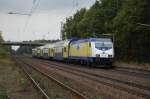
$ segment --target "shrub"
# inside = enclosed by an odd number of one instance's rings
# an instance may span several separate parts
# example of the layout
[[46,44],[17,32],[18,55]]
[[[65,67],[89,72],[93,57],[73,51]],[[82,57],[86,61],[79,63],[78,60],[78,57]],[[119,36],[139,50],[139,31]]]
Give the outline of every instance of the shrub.
[[7,91],[5,89],[1,89],[3,90],[0,90],[0,99],[9,99],[8,94],[7,96]]
[[26,90],[29,84],[27,80],[23,78],[21,79],[20,80],[20,84],[24,92]]

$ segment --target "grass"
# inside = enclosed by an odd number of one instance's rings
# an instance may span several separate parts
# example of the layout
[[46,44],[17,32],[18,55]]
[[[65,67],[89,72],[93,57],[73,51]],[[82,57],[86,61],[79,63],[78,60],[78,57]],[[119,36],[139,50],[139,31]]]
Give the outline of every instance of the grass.
[[[8,56],[10,55],[6,55],[5,57],[0,56],[0,99],[42,99],[41,96],[39,96],[37,92],[31,84],[32,83],[27,83],[29,82],[25,75],[22,71],[14,62],[11,57]],[[25,90],[27,91],[24,91]]]
[[144,63],[133,61],[124,61],[119,60],[115,61],[114,65],[119,66],[128,67],[141,68],[146,69],[150,69],[150,63],[146,63],[142,62]]
[[0,48],[0,59],[9,57],[10,53],[6,51],[6,49],[4,47],[3,49],[1,45]]
[[0,87],[0,99],[9,99],[9,97],[7,93],[7,90],[4,88]]
[[21,79],[20,80],[20,86],[22,87],[23,91],[26,91],[29,85],[28,80],[23,78]]

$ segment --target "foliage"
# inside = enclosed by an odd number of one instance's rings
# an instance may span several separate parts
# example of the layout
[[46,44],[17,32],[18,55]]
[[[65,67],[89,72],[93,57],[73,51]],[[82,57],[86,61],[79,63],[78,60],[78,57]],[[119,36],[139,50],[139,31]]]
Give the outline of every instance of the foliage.
[[[0,46],[0,58],[3,58],[8,56],[9,55],[8,51],[10,51],[10,47],[2,46]],[[0,42],[3,42],[4,40],[2,36],[2,31],[0,31]]]
[[32,52],[32,48],[34,47],[30,46],[19,46],[21,47],[17,50],[17,54],[31,54]]
[[77,26],[79,22],[80,22],[84,15],[86,11],[87,10],[83,8],[83,9],[80,10],[76,12],[77,13],[73,15],[73,18],[72,16],[66,19],[66,22],[63,26],[63,30],[61,31],[62,33],[62,37],[64,40],[67,36],[67,38],[71,38],[75,36],[76,37],[80,37],[81,36],[78,32],[78,27]]
[[115,43],[116,53],[117,57],[124,59],[128,59],[140,61],[150,61],[150,54],[148,54],[150,50],[150,27],[142,24],[150,24],[150,1],[148,0],[97,0],[87,11],[85,8],[83,12],[83,9],[77,11],[74,15],[67,18],[65,24],[64,22],[62,34],[63,39],[68,38],[75,37],[79,38],[96,37],[100,37],[100,34],[106,33],[113,34],[115,37]]
[[2,35],[2,31],[0,31],[0,42],[3,42],[4,41]]
[[4,58],[8,56],[9,56],[9,55],[5,48],[0,48],[0,58]]
[[9,99],[9,96],[7,95],[7,91],[4,89],[1,90],[0,88],[0,99]]
[[0,42],[4,41],[2,37],[2,31],[0,31]]
[[137,61],[144,60],[150,61],[150,54],[148,54],[150,49],[150,27],[147,27],[139,24],[142,23],[150,24],[150,18],[149,20],[150,14],[150,13],[146,13],[150,11],[149,7],[150,5],[150,3],[148,3],[148,0],[126,0],[126,1],[123,6],[120,12],[118,12],[117,16],[113,19],[113,23],[116,40],[116,45],[118,52],[120,52],[121,55],[119,56],[125,56],[129,58],[130,59],[136,59]]
[[[78,38],[95,37],[99,37],[99,35],[105,33],[113,31],[109,28],[111,28],[112,21],[111,21],[116,15],[119,8],[121,7],[123,0],[101,0],[101,3],[100,1],[96,1],[93,5],[89,10],[83,9],[83,8],[72,16],[66,19],[66,23],[64,23],[63,28],[62,34],[63,40],[65,37],[63,36],[66,36],[66,38],[76,37]],[[67,35],[64,35],[65,34]]]

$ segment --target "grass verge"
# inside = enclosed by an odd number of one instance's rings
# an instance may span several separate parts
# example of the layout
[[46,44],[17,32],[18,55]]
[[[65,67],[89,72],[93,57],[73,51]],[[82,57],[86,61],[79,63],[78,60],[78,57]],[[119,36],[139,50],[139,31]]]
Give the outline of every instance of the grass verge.
[[[23,72],[18,66],[17,67],[14,61],[13,61],[11,57],[7,56],[9,57],[3,57],[5,58],[0,57],[0,99],[42,99],[42,98],[39,94],[34,88]],[[24,85],[24,81],[23,83],[22,79],[25,79],[23,80],[29,82],[26,86],[26,82]]]
[[115,66],[124,67],[129,67],[134,68],[145,69],[150,70],[150,63],[141,63],[133,61],[115,61],[114,64]]

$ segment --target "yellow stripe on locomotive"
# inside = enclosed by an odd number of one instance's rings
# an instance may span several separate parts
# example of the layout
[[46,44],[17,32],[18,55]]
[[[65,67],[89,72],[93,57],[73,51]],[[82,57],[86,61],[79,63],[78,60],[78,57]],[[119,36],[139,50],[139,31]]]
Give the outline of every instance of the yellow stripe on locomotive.
[[71,44],[70,47],[70,56],[77,57],[90,57],[91,55],[91,49],[90,42],[83,42],[81,43]]

